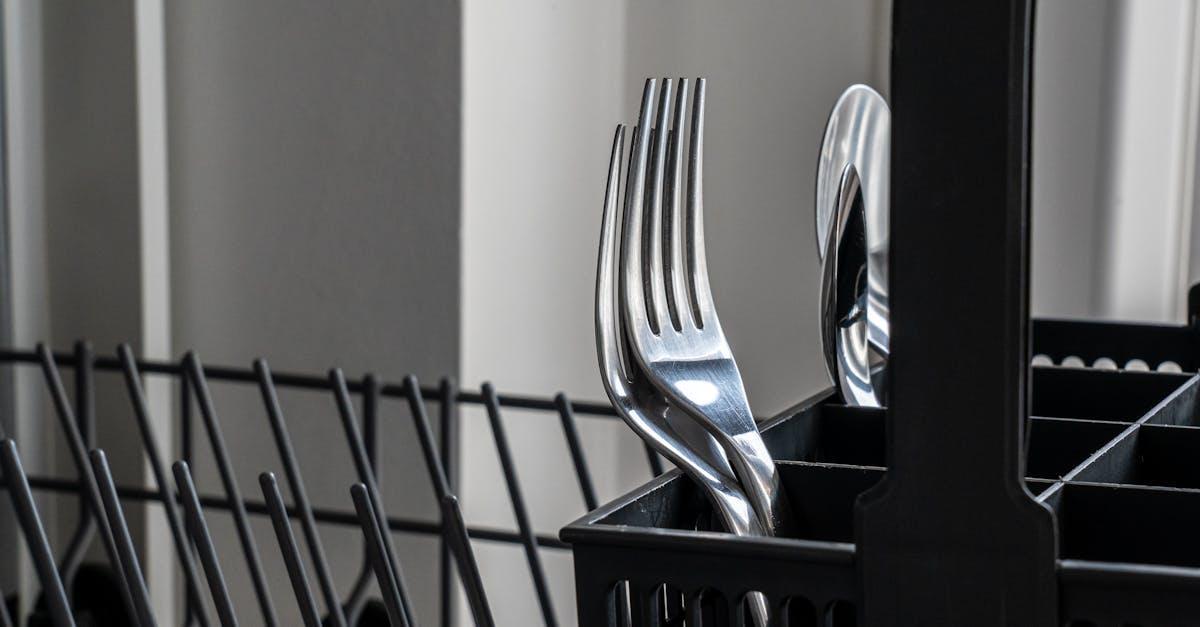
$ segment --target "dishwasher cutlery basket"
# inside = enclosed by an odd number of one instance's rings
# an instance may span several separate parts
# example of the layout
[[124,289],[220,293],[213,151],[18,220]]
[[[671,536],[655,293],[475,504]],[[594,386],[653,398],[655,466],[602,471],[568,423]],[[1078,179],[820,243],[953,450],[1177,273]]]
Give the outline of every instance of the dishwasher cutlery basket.
[[677,472],[669,472],[562,529],[574,553],[580,627],[753,624],[744,606],[747,593],[762,592],[770,602],[773,626],[1150,627],[1200,625],[1200,378],[1200,290],[1191,290],[1189,325],[1169,326],[1042,320],[1028,318],[1028,151],[1032,2],[1026,1],[894,0],[890,98],[893,113],[890,278],[892,347],[886,411],[842,406],[826,391],[763,425],[799,524],[794,537],[753,538],[712,531],[710,507],[696,487]]

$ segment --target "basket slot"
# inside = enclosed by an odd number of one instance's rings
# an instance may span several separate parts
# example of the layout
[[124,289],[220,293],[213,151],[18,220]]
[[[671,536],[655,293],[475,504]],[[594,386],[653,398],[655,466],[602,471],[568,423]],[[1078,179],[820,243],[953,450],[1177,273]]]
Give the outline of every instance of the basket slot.
[[1134,462],[1137,425],[1130,425],[1115,438],[1064,477],[1067,481],[1103,483],[1121,483],[1129,474],[1129,469]]
[[819,432],[811,457],[797,458],[806,461],[824,462],[838,464],[881,467],[886,465],[885,428],[886,410],[832,405],[825,405],[817,409]]
[[800,539],[839,542],[853,542],[854,505],[858,495],[875,485],[883,476],[883,468],[795,462],[781,462],[779,466],[781,477],[787,491],[797,523],[797,534]]
[[1124,430],[1124,425],[1108,422],[1036,418],[1032,420],[1029,452],[1026,471],[1026,476],[1050,479],[1059,478],[1075,468],[1097,450],[1112,440]]
[[[1041,417],[1070,418],[1132,423],[1143,417],[1169,396],[1191,380],[1188,376],[1175,374],[1051,368],[1034,368],[1032,376],[1032,415]],[[1195,399],[1193,394],[1188,396],[1188,410],[1194,414]]]
[[1113,467],[1121,473],[1107,482],[1115,483],[1180,488],[1200,489],[1200,464],[1196,464],[1196,455],[1200,448],[1200,428],[1143,425],[1130,435],[1131,446],[1123,447],[1124,453],[1120,455],[1121,464]]
[[1062,558],[1187,567],[1200,567],[1200,535],[1193,532],[1200,524],[1200,490],[1169,488],[1157,488],[1078,483],[1068,483],[1062,491],[1062,502],[1058,511]]

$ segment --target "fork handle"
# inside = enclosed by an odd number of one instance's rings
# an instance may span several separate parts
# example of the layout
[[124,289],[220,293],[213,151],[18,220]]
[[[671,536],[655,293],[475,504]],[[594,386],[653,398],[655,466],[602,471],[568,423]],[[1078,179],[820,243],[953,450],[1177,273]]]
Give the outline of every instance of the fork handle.
[[759,432],[755,428],[730,437],[724,442],[726,451],[743,488],[769,535],[788,535],[793,528],[794,523],[786,492],[783,487],[778,470]]

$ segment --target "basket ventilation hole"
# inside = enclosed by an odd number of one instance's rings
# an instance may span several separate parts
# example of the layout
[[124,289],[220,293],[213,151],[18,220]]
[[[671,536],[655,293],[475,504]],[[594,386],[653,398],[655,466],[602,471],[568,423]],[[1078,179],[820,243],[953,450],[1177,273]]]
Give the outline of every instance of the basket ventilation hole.
[[609,607],[610,627],[632,627],[633,623],[631,615],[629,592],[629,583],[626,579],[615,583],[609,592],[607,602]]
[[1031,363],[1032,366],[1050,366],[1055,365],[1053,361],[1048,355],[1042,354],[1037,354],[1032,358]]
[[1182,369],[1179,364],[1173,361],[1164,361],[1158,365],[1156,370],[1159,372],[1172,373],[1181,373]]
[[[735,626],[750,627],[756,627],[760,624],[755,620],[754,603],[755,598],[762,599],[758,602],[765,608],[768,614],[767,619],[769,625],[762,627],[774,627],[779,624],[776,619],[777,612],[771,608],[770,602],[761,591],[750,591],[742,595],[739,603]],[[788,627],[794,623],[784,623]],[[810,623],[797,623],[802,626]]]
[[1081,368],[1086,367],[1085,362],[1078,356],[1072,356],[1065,357],[1062,361],[1060,366],[1067,367]]
[[806,598],[797,596],[787,598],[784,604],[784,614],[786,621],[785,623],[786,627],[819,627],[818,620],[817,611],[813,603]]
[[1094,362],[1092,367],[1097,369],[1106,370],[1116,370],[1119,368],[1113,359],[1105,357],[1101,357]]
[[1145,361],[1140,359],[1133,359],[1126,362],[1124,369],[1130,371],[1149,371],[1149,367]]
[[634,627],[634,619],[629,601],[629,580],[623,579],[614,584],[608,592],[608,615],[612,618],[607,624],[611,627]]
[[823,627],[856,627],[856,609],[854,604],[845,600],[835,600],[828,605],[825,612],[825,623]]
[[[688,609],[689,618],[694,615],[698,618],[697,625],[723,625],[728,623],[729,607],[724,597],[719,591],[706,587],[689,600]],[[687,625],[691,625],[693,621],[689,621]]]
[[653,594],[659,625],[673,625],[682,624],[685,613],[685,598],[683,594],[677,587],[661,584],[655,590]]

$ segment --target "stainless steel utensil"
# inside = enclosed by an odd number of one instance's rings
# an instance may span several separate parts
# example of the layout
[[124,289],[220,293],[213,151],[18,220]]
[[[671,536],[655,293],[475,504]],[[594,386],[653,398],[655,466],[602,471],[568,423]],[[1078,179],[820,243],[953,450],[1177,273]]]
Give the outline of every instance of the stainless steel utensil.
[[[628,279],[619,270],[621,240],[618,236],[618,199],[625,130],[624,125],[618,125],[614,140],[606,188],[596,283],[596,321],[597,353],[604,386],[610,399],[627,424],[646,442],[698,483],[708,496],[727,530],[736,535],[751,536],[767,535],[754,508],[739,484],[722,447],[693,417],[675,407],[653,386],[631,351],[621,297],[623,284]],[[644,197],[648,140],[633,143],[630,154],[629,178],[626,184],[626,219],[632,202],[640,203]],[[754,626],[764,627],[769,624],[770,609],[764,594],[753,592],[745,597]],[[682,168],[680,134],[677,126],[671,133],[671,167],[677,172]],[[682,120],[687,81],[680,78],[674,117],[677,123]],[[643,96],[641,125],[648,123],[647,112],[653,99],[654,80],[650,80]],[[679,211],[670,216],[673,243],[679,239],[680,223]],[[671,83],[667,79],[662,90],[669,93]],[[673,252],[682,253],[675,244]]]
[[[618,212],[617,200],[625,131],[624,125],[618,126],[612,152],[605,198],[596,284],[596,329],[597,353],[604,387],[610,399],[627,424],[648,444],[695,480],[706,492],[728,530],[738,535],[763,535],[763,529],[746,497],[738,484],[723,451],[704,429],[680,429],[692,418],[680,415],[649,382],[638,363],[631,359],[620,309],[618,264],[620,240],[617,236]],[[635,144],[630,157],[635,164],[646,155]]]
[[[768,535],[788,526],[790,516],[777,469],[759,434],[736,362],[721,327],[710,291],[703,237],[702,194],[705,80],[697,79],[692,112],[684,229],[680,228],[682,159],[680,119],[670,120],[670,82],[658,99],[656,131],[650,108],[654,98],[655,81],[646,81],[633,160],[627,184],[621,264],[623,309],[631,352],[651,384],[675,406],[699,421],[722,446],[741,485]],[[667,168],[668,143],[676,147],[671,168]],[[653,159],[647,159],[651,140],[654,144]],[[669,212],[666,220],[661,219],[664,203]],[[670,230],[664,238],[662,226],[665,222]]]
[[[831,112],[822,144],[817,173],[815,216],[818,255],[822,263],[821,330],[827,370],[849,405],[882,407],[886,361],[889,350],[889,319],[887,273],[890,161],[890,110],[881,95],[865,85],[853,85],[844,92]],[[838,263],[830,261],[833,251],[840,251]],[[847,180],[848,168],[853,168],[852,181]],[[835,302],[838,298],[850,299],[845,302]]]
[[865,219],[860,182],[856,168],[852,164],[846,166],[841,180],[831,236],[826,241],[821,287],[823,352],[835,383],[847,404],[861,406],[879,406],[880,399],[872,377],[870,348],[868,340],[867,269]]

